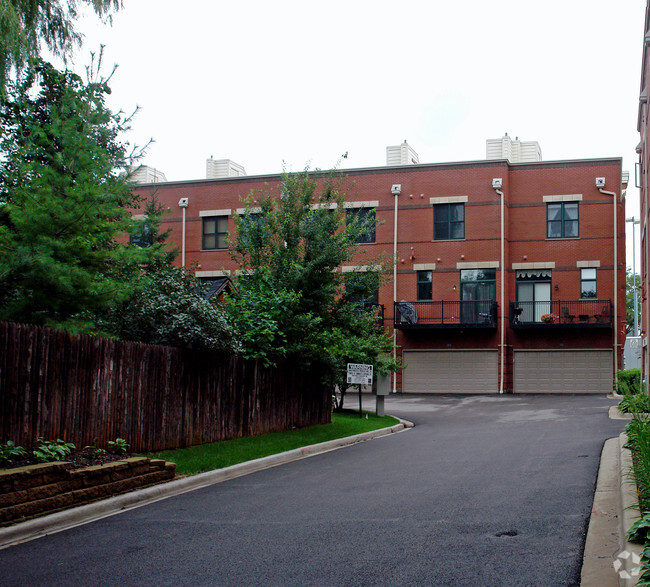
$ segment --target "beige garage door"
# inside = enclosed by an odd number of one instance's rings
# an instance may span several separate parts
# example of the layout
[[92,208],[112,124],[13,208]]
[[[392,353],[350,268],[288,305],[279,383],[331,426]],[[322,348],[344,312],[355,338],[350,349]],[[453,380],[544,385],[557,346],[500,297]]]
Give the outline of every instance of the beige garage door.
[[426,351],[404,350],[403,355],[403,361],[406,366],[402,372],[402,385],[404,393],[498,393],[498,351]]
[[613,372],[612,359],[612,351],[600,350],[568,350],[564,351],[514,351],[514,393],[607,393],[612,391]]

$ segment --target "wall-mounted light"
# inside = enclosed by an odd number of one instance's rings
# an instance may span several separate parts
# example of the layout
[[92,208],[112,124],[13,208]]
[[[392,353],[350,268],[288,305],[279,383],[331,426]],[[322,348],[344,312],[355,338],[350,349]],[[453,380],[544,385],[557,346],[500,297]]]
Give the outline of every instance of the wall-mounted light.
[[461,254],[461,259],[464,259],[465,257],[465,255],[463,254]]
[[455,292],[457,288],[455,284],[453,285],[453,289]]
[[525,260],[527,260],[528,256],[527,258],[527,255],[524,255],[523,258]]
[[441,262],[441,258],[437,258],[437,262]]
[[559,287],[556,283],[554,287],[555,290],[559,290]]

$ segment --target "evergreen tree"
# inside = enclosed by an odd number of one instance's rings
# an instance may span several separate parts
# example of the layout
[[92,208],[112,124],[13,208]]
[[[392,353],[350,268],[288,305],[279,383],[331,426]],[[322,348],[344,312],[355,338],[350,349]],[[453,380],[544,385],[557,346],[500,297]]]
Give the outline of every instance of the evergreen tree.
[[0,279],[0,319],[57,325],[70,324],[80,312],[103,308],[125,297],[129,289],[129,280],[143,259],[140,248],[121,245],[116,238],[131,229],[131,217],[127,209],[136,203],[125,177],[118,173],[128,162],[126,147],[117,136],[128,127],[130,119],[120,114],[112,114],[105,104],[105,97],[110,91],[106,81],[91,73],[87,83],[73,73],[60,71],[40,60],[33,64],[15,84],[11,84],[8,98],[0,107],[1,136],[0,141]]

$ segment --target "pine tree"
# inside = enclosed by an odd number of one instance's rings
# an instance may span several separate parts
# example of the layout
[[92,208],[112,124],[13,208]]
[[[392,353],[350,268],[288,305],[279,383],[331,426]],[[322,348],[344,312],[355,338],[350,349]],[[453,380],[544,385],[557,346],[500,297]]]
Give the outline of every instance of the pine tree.
[[81,312],[103,308],[125,297],[129,289],[129,277],[139,268],[142,258],[139,248],[121,245],[118,238],[132,228],[128,208],[136,203],[126,179],[117,172],[127,164],[127,146],[117,138],[129,125],[129,118],[111,113],[104,103],[110,90],[106,81],[91,73],[86,83],[74,73],[58,71],[48,63],[37,60],[17,83],[11,84],[8,98],[0,108],[1,136],[0,141],[0,319],[57,325],[69,324]]

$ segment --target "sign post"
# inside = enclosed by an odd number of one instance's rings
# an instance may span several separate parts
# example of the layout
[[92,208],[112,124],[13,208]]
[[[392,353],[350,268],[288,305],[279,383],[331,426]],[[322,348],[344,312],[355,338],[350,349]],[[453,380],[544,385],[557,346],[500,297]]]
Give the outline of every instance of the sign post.
[[347,363],[347,384],[357,384],[359,387],[359,417],[362,418],[362,406],[361,385],[372,385],[373,377],[373,365],[367,364],[363,364]]

